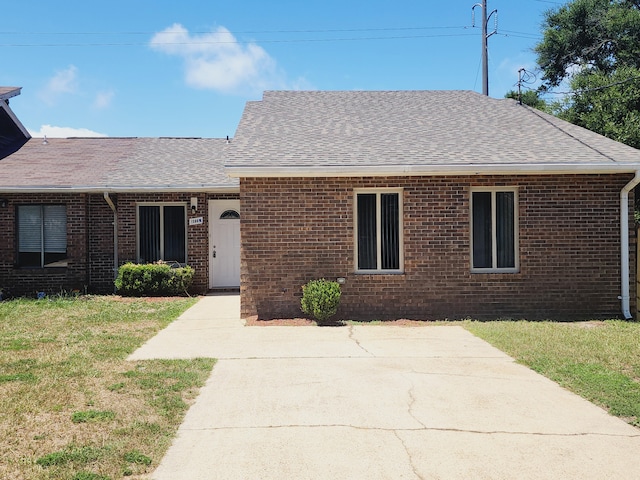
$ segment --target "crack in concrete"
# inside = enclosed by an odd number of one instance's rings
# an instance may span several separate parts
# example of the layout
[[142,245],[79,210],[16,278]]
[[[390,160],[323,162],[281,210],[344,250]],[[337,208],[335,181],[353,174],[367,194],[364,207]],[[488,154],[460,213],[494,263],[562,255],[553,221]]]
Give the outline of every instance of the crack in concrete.
[[466,433],[482,435],[508,435],[562,437],[586,437],[590,436],[599,437],[626,438],[640,438],[640,433],[631,435],[621,434],[590,432],[561,433],[559,432],[532,432],[522,431],[478,430],[443,427],[435,427],[423,426],[412,428],[397,428],[369,427],[344,424],[318,424],[314,425],[294,424],[284,425],[278,425],[248,426],[206,427],[194,428],[182,427],[179,429],[184,431],[249,430],[253,429],[260,430],[295,428],[347,428],[356,430],[389,432],[397,435],[397,432],[415,432],[426,431],[460,433]]
[[423,477],[418,473],[416,465],[414,463],[413,458],[407,446],[404,441],[399,435],[397,431],[394,431],[393,433],[400,443],[405,451],[407,455],[411,469],[416,477],[420,480],[424,480],[424,477]]
[[409,398],[408,408],[408,412],[409,416],[415,420],[419,424],[424,428],[428,427],[413,413],[413,408],[416,402],[416,398],[414,394],[414,385],[410,381],[410,387],[407,393]]
[[372,357],[376,357],[374,355],[361,345],[357,338],[355,338],[354,326],[350,324],[349,329],[349,333],[348,338],[354,342],[358,347]]

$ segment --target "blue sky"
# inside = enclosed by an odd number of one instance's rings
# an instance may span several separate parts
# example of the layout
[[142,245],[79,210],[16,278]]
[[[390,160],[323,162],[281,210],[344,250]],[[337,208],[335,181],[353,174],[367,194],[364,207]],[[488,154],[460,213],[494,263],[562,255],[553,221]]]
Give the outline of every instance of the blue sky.
[[[13,110],[34,136],[139,136],[216,137],[233,136],[246,101],[260,99],[264,89],[364,90],[460,89],[482,92],[480,9],[476,9],[476,28],[471,28],[473,0],[451,0],[444,2],[409,0],[355,2],[330,0],[220,1],[114,0],[107,2],[67,0],[58,3],[24,0],[3,5],[3,24],[0,30],[0,85],[23,87],[22,94],[10,102]],[[488,0],[489,10],[498,9],[498,33],[489,39],[489,95],[500,98],[516,84],[520,67],[535,70],[535,56],[531,50],[540,38],[543,12],[561,4],[550,0]]]

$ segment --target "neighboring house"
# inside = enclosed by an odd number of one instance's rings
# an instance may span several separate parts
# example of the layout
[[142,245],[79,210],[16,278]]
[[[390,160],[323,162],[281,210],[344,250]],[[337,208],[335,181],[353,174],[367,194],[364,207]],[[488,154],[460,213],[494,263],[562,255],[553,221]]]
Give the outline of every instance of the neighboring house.
[[9,107],[9,99],[20,94],[22,88],[16,87],[0,87],[0,159],[12,154],[25,144],[31,136]]
[[498,100],[467,91],[412,91],[378,92],[353,91],[349,92],[265,92],[262,101],[248,102],[235,136],[226,153],[227,174],[240,179],[241,221],[241,300],[243,317],[272,318],[298,316],[302,284],[315,278],[344,280],[339,317],[358,319],[422,318],[547,318],[570,319],[620,315],[630,318],[635,300],[635,258],[629,192],[640,180],[640,151],[611,140],[508,99]]
[[74,290],[104,293],[113,292],[117,266],[127,261],[148,262],[163,260],[191,265],[195,269],[193,292],[202,293],[213,287],[239,287],[239,190],[237,181],[224,175],[222,156],[226,141],[221,139],[177,138],[77,138],[44,140],[40,138],[30,140],[17,152],[0,161],[0,253],[0,287],[15,295],[34,295],[38,290],[50,293]]

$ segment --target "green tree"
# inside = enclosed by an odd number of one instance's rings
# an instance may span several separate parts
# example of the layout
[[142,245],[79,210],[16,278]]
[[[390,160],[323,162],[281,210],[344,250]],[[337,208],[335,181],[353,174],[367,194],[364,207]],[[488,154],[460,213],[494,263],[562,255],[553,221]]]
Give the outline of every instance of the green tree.
[[577,72],[593,71],[604,74],[612,74],[619,66],[630,66],[640,68],[640,0],[574,0],[559,8],[546,11],[543,23],[543,39],[534,49],[538,56],[538,62],[544,74],[545,87],[554,87]]
[[571,82],[571,87],[576,93],[564,102],[557,112],[558,116],[570,122],[636,148],[640,148],[640,69],[633,67],[620,67],[610,74],[599,72],[583,73],[575,76]]
[[574,0],[561,7],[548,11],[543,22],[543,39],[535,48],[543,75],[543,85],[540,91],[547,91],[565,82],[573,92],[551,106],[551,110],[557,115],[573,123],[634,147],[640,148],[640,0]]
[[517,91],[511,90],[505,94],[505,98],[509,98],[521,101],[524,104],[532,107],[542,111],[549,112],[550,108],[546,101],[542,98],[538,92],[534,90],[525,90],[519,95]]

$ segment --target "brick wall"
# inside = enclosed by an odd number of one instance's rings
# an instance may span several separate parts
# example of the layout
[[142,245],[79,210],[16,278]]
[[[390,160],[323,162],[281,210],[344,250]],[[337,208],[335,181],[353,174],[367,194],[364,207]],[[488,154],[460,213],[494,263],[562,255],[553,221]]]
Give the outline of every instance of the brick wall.
[[[242,217],[241,222],[242,251],[241,270],[242,315],[269,318],[300,316],[299,301],[302,285],[310,279],[346,277],[339,317],[358,319],[414,318],[419,319],[464,318],[547,318],[570,319],[619,315],[620,309],[619,191],[631,179],[630,175],[565,176],[352,178],[246,178],[241,180]],[[381,187],[403,187],[404,274],[354,274],[354,255],[353,189]],[[519,273],[470,273],[470,189],[475,186],[517,186],[519,201]],[[632,303],[635,298],[635,236],[631,231]]]
[[[89,283],[93,292],[102,293],[113,293],[115,276],[114,267],[114,228],[113,224],[114,218],[113,212],[102,194],[89,195],[88,235],[89,243]],[[117,205],[117,195],[111,195],[112,201]]]
[[[13,295],[35,296],[36,292],[41,291],[51,294],[77,289],[81,291],[89,284],[88,271],[88,247],[86,231],[86,221],[89,201],[87,195],[55,194],[41,194],[23,195],[3,194],[1,198],[8,199],[8,206],[0,209],[0,227],[3,233],[0,237],[0,288],[8,290]],[[68,267],[28,268],[17,268],[16,217],[17,206],[30,204],[62,204],[67,206],[67,245]]]
[[[8,207],[0,210],[0,227],[5,233],[0,236],[0,288],[9,290],[13,295],[34,296],[36,291],[44,291],[50,294],[73,289],[98,293],[112,293],[114,274],[114,243],[113,214],[102,194],[13,194],[1,196],[9,201]],[[194,216],[187,208],[187,218],[203,216],[204,224],[187,226],[187,263],[194,268],[194,281],[192,289],[193,293],[205,293],[208,288],[208,199],[237,199],[239,194],[193,194],[189,193],[145,194],[110,194],[118,210],[118,264],[136,260],[136,205],[141,202],[179,202],[189,206],[191,197],[198,197],[198,209]],[[67,247],[69,263],[66,268],[25,269],[16,267],[16,206],[26,204],[67,204]]]
[[[187,218],[203,217],[204,223],[197,225],[187,226],[187,262],[194,270],[194,278],[192,288],[192,293],[205,293],[208,289],[208,270],[209,266],[208,245],[208,199],[227,199],[238,198],[238,194],[172,193],[153,193],[145,194],[118,194],[118,216],[119,224],[118,239],[119,261],[120,265],[129,261],[135,262],[137,258],[136,251],[136,204],[145,202],[160,203],[177,202],[187,204]],[[191,197],[198,197],[198,207],[196,213],[192,214],[190,208]]]

